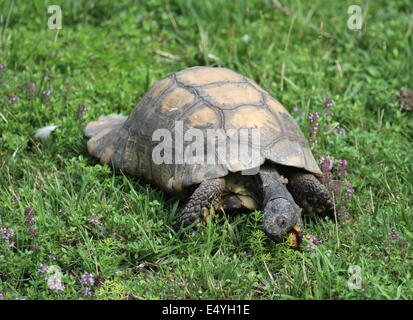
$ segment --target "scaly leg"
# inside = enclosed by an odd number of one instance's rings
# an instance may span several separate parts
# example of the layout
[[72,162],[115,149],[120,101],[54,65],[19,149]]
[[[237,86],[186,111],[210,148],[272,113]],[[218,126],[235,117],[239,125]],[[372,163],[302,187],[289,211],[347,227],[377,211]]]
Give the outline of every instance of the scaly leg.
[[216,203],[220,200],[225,187],[225,178],[216,178],[212,179],[203,181],[193,193],[190,198],[182,213],[182,214],[173,227],[175,231],[178,231],[180,228],[188,226],[192,224],[197,221],[203,222],[207,222],[207,214],[210,208],[213,208]]
[[287,175],[288,181],[287,187],[300,207],[304,209],[304,213],[310,215],[317,215],[323,217],[325,216],[334,217],[334,207],[333,202],[329,193],[325,186],[312,174],[304,172],[295,172]]

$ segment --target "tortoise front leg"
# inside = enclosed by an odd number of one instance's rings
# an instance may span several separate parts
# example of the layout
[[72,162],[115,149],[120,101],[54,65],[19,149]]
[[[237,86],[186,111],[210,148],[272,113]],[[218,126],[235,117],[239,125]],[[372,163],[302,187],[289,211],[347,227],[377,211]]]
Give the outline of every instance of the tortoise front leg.
[[305,214],[312,216],[317,215],[321,217],[327,216],[334,219],[334,204],[328,191],[324,185],[312,174],[304,172],[295,172],[287,175],[288,181],[287,187],[293,196],[298,205],[303,209]]
[[220,200],[225,187],[225,178],[216,178],[214,179],[206,180],[201,183],[193,193],[190,198],[182,213],[182,214],[173,227],[175,231],[178,231],[180,228],[188,226],[192,224],[197,221],[206,222],[206,214],[209,210],[212,207]]

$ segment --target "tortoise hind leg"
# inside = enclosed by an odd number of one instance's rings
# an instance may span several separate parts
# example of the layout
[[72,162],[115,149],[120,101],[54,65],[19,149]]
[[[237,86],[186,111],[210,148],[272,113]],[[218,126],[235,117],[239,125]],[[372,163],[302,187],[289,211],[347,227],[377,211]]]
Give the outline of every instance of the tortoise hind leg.
[[217,178],[203,181],[192,194],[182,213],[182,214],[173,227],[175,231],[178,231],[180,228],[188,226],[192,224],[197,221],[206,222],[207,217],[205,215],[205,211],[209,210],[212,207],[220,200],[225,187],[225,178]]
[[328,191],[324,185],[312,174],[304,172],[293,172],[287,175],[288,181],[287,187],[293,196],[294,199],[301,208],[303,208],[305,214],[312,216],[317,215],[321,217],[327,216],[333,219],[334,215],[334,204]]
[[[89,138],[87,145],[88,150],[90,154],[99,159],[101,163],[111,164],[114,161],[113,156],[116,150],[120,151],[122,144],[127,143],[127,136],[120,134],[120,130],[127,118],[127,117],[120,115],[113,114],[108,116],[102,116],[96,121],[88,123],[84,131],[86,138]],[[122,161],[116,158],[115,167],[117,167],[117,163]]]
[[112,115],[100,117],[97,121],[92,122],[87,125],[85,129],[85,136],[89,139],[87,143],[87,147],[90,154],[99,160],[101,164],[106,164],[110,166],[115,170],[131,175],[140,175],[138,153],[136,151],[139,147],[140,140],[130,133],[129,128],[126,126],[128,117],[121,115],[112,114]]
[[88,123],[84,131],[86,138],[92,138],[92,137],[109,128],[113,130],[114,128],[118,128],[123,125],[127,118],[126,116],[116,114],[112,114],[107,116],[102,116],[96,121]]

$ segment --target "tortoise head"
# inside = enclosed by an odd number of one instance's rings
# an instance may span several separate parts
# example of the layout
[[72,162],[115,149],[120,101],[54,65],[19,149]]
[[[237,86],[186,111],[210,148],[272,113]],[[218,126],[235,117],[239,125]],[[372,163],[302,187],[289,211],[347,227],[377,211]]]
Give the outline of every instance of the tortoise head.
[[298,222],[296,209],[288,200],[281,198],[277,198],[267,202],[264,208],[263,225],[264,231],[268,237],[277,243],[282,242],[289,231],[290,232]]

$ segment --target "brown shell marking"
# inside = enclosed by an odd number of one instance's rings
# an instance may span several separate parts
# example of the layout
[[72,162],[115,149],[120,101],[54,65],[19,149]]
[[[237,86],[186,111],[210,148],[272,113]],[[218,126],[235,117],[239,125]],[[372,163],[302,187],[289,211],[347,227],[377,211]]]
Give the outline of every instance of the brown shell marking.
[[239,74],[235,72],[228,69],[220,68],[212,68],[192,67],[176,73],[177,80],[187,86],[198,86],[209,85],[216,82],[222,83],[223,82],[227,83],[236,82],[241,82],[245,79]]
[[183,88],[178,87],[171,91],[166,95],[165,96],[161,102],[161,112],[166,113],[164,112],[168,112],[177,111],[181,109],[185,106],[194,102],[196,98],[194,94]]
[[151,97],[153,98],[157,98],[165,89],[172,85],[173,81],[170,78],[166,78],[159,81],[151,88],[147,94]]
[[192,128],[205,127],[219,127],[220,118],[216,111],[210,108],[210,107],[201,106],[197,108],[193,108],[186,114],[186,118],[188,121],[188,127]]
[[201,96],[202,96],[211,104],[224,109],[237,107],[240,105],[247,104],[258,105],[262,104],[262,96],[256,89],[245,83],[229,83],[222,85],[214,86],[210,86],[203,88],[199,90]]

